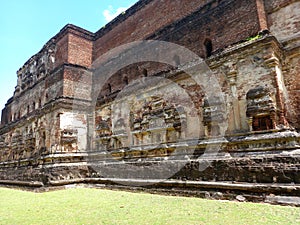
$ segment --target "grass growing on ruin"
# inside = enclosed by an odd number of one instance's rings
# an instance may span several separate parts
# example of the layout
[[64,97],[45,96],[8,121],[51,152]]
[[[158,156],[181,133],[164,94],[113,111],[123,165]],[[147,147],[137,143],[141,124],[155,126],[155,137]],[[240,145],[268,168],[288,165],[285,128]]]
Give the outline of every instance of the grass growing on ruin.
[[215,201],[196,198],[178,197],[155,195],[140,193],[132,193],[120,191],[116,191],[93,189],[71,189],[42,193],[36,193],[0,188],[0,224],[93,224],[300,224],[300,208],[293,207],[277,206],[265,204],[241,203],[235,202]]

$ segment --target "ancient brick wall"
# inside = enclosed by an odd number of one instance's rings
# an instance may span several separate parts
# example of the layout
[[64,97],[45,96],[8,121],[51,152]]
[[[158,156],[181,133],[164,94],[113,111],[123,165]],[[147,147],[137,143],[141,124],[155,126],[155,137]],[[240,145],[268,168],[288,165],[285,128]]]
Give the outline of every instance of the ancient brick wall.
[[93,38],[93,34],[81,28],[71,25],[67,25],[53,38],[56,42],[55,66],[58,67],[65,63],[69,63],[78,65],[86,67],[90,67],[92,58]]
[[68,63],[82,66],[86,67],[90,67],[92,63],[92,56],[93,44],[92,40],[84,39],[83,37],[77,36],[73,34],[69,34],[68,37]]
[[[96,33],[97,40],[95,41],[95,45],[93,57],[95,59],[109,50],[118,46],[124,44],[134,41],[141,40],[154,33],[159,29],[175,21],[180,19],[196,10],[207,3],[210,5],[218,4],[219,1],[213,0],[204,0],[200,1],[192,0],[157,0],[153,1],[139,1],[138,11],[135,9],[130,10],[120,17],[115,20],[115,23],[109,24],[109,26],[101,29]],[[152,13],[155,12],[155,15]]]
[[299,0],[265,0],[264,3],[266,12],[270,14],[271,13],[276,11],[288,5],[294,3],[292,2],[296,2]]
[[64,80],[63,95],[66,97],[73,97],[80,98],[86,101],[90,100],[91,98],[92,79],[92,75],[91,72],[81,67],[70,65],[66,65],[64,68]]
[[300,17],[299,13],[300,5],[300,1],[296,1],[286,5],[285,5],[279,8],[275,11],[271,11],[268,16],[269,26],[271,33],[275,35],[280,41],[285,41],[289,39],[294,38],[300,35],[300,31],[299,26],[300,28]]
[[[114,26],[112,30],[108,31],[104,28],[98,32],[98,38],[95,42],[94,54],[93,58],[95,59],[109,50],[120,45],[134,41],[149,38],[158,38],[175,42],[190,48],[203,56],[204,49],[203,44],[206,38],[211,38],[213,42],[214,50],[224,48],[224,47],[237,42],[252,35],[257,34],[260,29],[258,22],[257,7],[255,0],[247,1],[218,1],[164,1],[164,7],[159,6],[162,1],[152,1],[128,18]],[[175,21],[181,21],[173,25],[164,31],[170,38],[163,38],[163,34],[155,35],[156,32],[163,33],[161,29],[167,25]],[[194,11],[198,11],[182,21],[180,19]],[[153,11],[155,11],[155,17],[152,16]]]
[[56,47],[55,58],[55,65],[54,67],[56,68],[60,66],[64,63],[67,63],[68,61],[68,35],[65,35],[57,41]]
[[207,57],[205,43],[206,39],[210,40],[212,47],[212,51],[210,54],[215,51],[219,51],[232,44],[242,41],[249,37],[257,34],[260,30],[257,12],[257,6],[255,1],[239,0],[232,0],[228,1],[222,1],[218,4],[206,6],[182,20],[175,23],[168,27],[162,29],[149,38],[152,38],[172,42],[186,47],[202,57],[203,58]]
[[299,114],[300,108],[300,74],[300,63],[299,54],[300,50],[298,46],[296,49],[294,49],[287,54],[285,62],[284,71],[284,79],[287,89],[288,92],[286,97],[287,101],[286,105],[288,118],[291,125],[299,130],[300,128],[300,118]]
[[[203,58],[208,58],[207,45],[204,43],[209,40],[211,47],[211,51],[209,55],[219,52],[226,47],[232,44],[243,41],[252,36],[257,35],[260,30],[258,21],[257,6],[256,1],[235,0],[229,1],[213,1],[198,9],[190,15],[168,26],[159,29],[153,34],[147,37],[147,39],[153,39],[171,42],[185,47]],[[123,69],[113,76],[107,82],[103,87],[101,95],[105,95],[121,91],[125,84],[124,79],[128,82],[143,76],[145,72],[149,76],[172,69],[172,66],[164,64],[151,62],[145,62],[143,63],[135,64]],[[99,39],[95,41],[95,51],[94,56],[97,56],[98,43],[108,35],[112,35],[119,29],[113,30],[103,34]],[[126,20],[119,25],[124,29],[131,22]],[[143,33],[143,27],[133,27]],[[178,64],[182,63],[179,55],[178,57]],[[117,43],[121,43],[124,41],[119,39]],[[140,15],[138,14],[133,16],[136,17]],[[106,47],[108,45],[102,45]]]
[[[67,25],[43,47],[41,51],[28,60],[18,72],[18,81],[13,98],[9,100],[2,114],[2,126],[0,130],[0,180],[39,181],[39,185],[55,185],[77,182],[102,182],[102,177],[110,182],[111,178],[122,179],[131,182],[135,179],[162,179],[170,178],[178,180],[165,181],[168,187],[193,181],[192,186],[203,185],[202,181],[208,181],[205,185],[227,185],[229,191],[250,192],[249,183],[266,183],[259,191],[268,193],[271,187],[281,194],[273,183],[285,183],[284,194],[291,186],[299,188],[299,123],[300,97],[299,36],[298,17],[299,1],[273,0],[205,0],[142,0],[94,34],[72,25]],[[183,46],[204,58],[211,71],[206,74],[198,66],[199,61],[185,61],[170,48],[169,54],[171,63],[145,62],[131,64],[116,72],[108,80],[101,83],[103,89],[93,95],[93,85],[115,68],[114,60],[124,59],[131,50],[121,52],[108,62],[94,60],[113,48],[132,41],[153,39],[172,42]],[[209,99],[202,86],[185,72],[183,68],[198,68],[195,73],[204,77],[216,78],[215,83],[210,86],[219,85],[222,93]],[[167,83],[153,81],[161,76],[177,85],[169,87]],[[203,163],[198,156],[211,163],[204,172],[200,168]],[[154,55],[151,47],[143,49],[144,55]],[[150,167],[154,170],[146,176],[142,171]],[[268,21],[270,33],[260,31],[265,28]],[[207,151],[219,148],[217,155]],[[294,190],[287,195],[300,195]],[[148,79],[154,83],[142,83]],[[216,114],[216,122],[212,118],[212,114]],[[163,174],[171,171],[168,177]],[[98,68],[90,66],[97,63]]]

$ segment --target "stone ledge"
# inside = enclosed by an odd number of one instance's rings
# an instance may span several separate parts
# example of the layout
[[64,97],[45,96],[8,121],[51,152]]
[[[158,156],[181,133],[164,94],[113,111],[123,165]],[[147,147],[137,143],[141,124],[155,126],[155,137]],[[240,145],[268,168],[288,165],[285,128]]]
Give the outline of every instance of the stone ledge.
[[43,187],[45,185],[41,182],[35,181],[26,181],[10,180],[0,180],[0,184],[5,185],[10,185],[23,186],[39,188],[39,187]]
[[60,186],[69,184],[82,183],[91,183],[110,184],[119,183],[124,186],[128,185],[133,186],[142,186],[175,187],[202,188],[209,189],[237,190],[262,193],[281,192],[290,193],[294,192],[296,196],[300,196],[300,184],[282,184],[278,183],[276,184],[260,183],[262,184],[254,183],[247,183],[225,182],[227,181],[221,182],[195,181],[166,180],[156,179],[147,180],[139,179],[129,179],[107,178],[78,178],[78,179],[51,181],[48,183],[54,186]]
[[288,196],[267,196],[265,202],[267,203],[274,204],[291,205],[296,206],[300,206],[300,197]]

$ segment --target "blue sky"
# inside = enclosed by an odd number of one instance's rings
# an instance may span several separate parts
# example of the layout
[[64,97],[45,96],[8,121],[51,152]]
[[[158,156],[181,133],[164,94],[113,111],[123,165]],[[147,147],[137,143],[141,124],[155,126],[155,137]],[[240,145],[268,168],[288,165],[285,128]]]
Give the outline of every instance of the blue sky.
[[85,1],[81,0],[10,0],[1,2],[0,13],[0,27],[1,31],[0,40],[0,106],[1,110],[7,101],[13,94],[14,88],[17,83],[17,78],[16,71],[33,55],[38,52],[49,39],[57,33],[65,25],[69,23],[76,25],[93,32],[99,29],[115,16],[134,4],[138,0],[89,0]]

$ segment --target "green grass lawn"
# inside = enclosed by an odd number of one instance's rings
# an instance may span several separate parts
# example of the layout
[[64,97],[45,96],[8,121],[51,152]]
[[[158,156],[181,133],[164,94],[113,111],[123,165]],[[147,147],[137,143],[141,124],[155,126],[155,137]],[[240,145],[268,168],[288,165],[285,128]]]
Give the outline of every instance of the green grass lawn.
[[0,224],[40,224],[44,225],[49,224],[155,224],[251,224],[300,224],[300,208],[262,204],[230,202],[222,201],[207,200],[198,198],[165,196],[142,193],[133,193],[121,191],[115,191],[96,189],[83,188],[71,189],[41,193],[35,193],[9,189],[0,188]]

